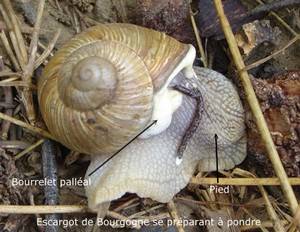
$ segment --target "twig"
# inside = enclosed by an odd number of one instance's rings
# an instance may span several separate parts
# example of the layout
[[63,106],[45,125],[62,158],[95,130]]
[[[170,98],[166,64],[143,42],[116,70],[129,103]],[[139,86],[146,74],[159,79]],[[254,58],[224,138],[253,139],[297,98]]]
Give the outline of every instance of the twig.
[[55,0],[55,4],[56,4],[58,10],[62,12],[63,12],[63,10],[61,6],[60,5],[58,0]]
[[[5,103],[8,105],[13,105],[13,100],[12,91],[10,87],[5,87],[7,88],[3,88],[4,96]],[[8,137],[8,133],[10,126],[10,122],[6,121],[4,121],[1,126],[2,128],[0,137],[4,140],[6,140]],[[0,56],[0,71],[1,73],[4,69],[4,65],[3,58],[4,57]],[[13,110],[12,108],[5,108],[5,114],[12,116]]]
[[137,219],[143,220],[154,221],[163,220],[167,218],[170,218],[170,214],[167,212],[163,213],[161,213],[157,215],[149,216],[142,216]]
[[298,0],[287,0],[281,1],[283,0],[279,0],[266,4],[262,4],[264,5],[259,6],[252,10],[250,12],[251,15],[257,15],[263,13],[272,11],[280,9],[286,7],[295,5],[299,5],[300,3],[300,1]]
[[0,71],[0,77],[13,76],[17,76],[21,77],[21,74],[19,73],[8,71]]
[[265,4],[260,0],[255,0],[262,5],[260,5],[246,13],[243,17],[244,19],[244,23],[250,22],[261,18],[265,16],[266,14],[271,12],[271,15],[275,16],[283,26],[287,28],[292,34],[296,35],[295,31],[281,18],[273,11],[278,10],[286,7],[300,5],[300,0],[283,0],[285,1],[280,0],[276,0]]
[[[39,40],[38,45],[39,47],[45,50],[48,48],[40,41]],[[54,55],[51,51],[50,55],[53,56]]]
[[[22,33],[25,34],[32,34],[34,29],[32,28],[34,27],[29,26],[26,24],[21,24],[21,28],[20,28]],[[0,30],[5,30],[5,31],[9,30],[8,26],[2,21],[0,19]],[[48,30],[43,28],[43,29],[40,30],[40,34],[45,35],[46,33],[51,31],[52,30]]]
[[291,232],[289,231],[296,231],[296,227],[298,226],[299,228],[300,224],[300,205],[299,205],[296,213],[293,220],[292,221],[291,225],[289,227],[291,228],[287,231]]
[[[36,57],[37,50],[39,37],[39,33],[41,25],[42,18],[45,2],[45,0],[40,0],[39,3],[37,11],[37,17],[29,49],[29,57],[28,62],[24,70],[23,80],[30,84],[34,69],[34,64]],[[22,92],[22,97],[23,101],[26,111],[29,122],[34,123],[35,121],[35,112],[33,102],[32,93],[30,89],[26,88],[24,88]]]
[[277,19],[281,24],[295,36],[298,34],[298,33],[289,26],[279,15],[274,12],[271,12],[271,15]]
[[169,212],[172,217],[175,221],[175,224],[177,228],[178,232],[184,232],[184,230],[182,224],[178,223],[176,223],[180,221],[180,218],[177,211],[176,206],[173,201],[172,199],[168,204]]
[[[45,200],[45,204],[48,205],[57,205],[58,203],[58,192],[57,167],[55,155],[55,148],[53,142],[49,140],[46,140],[43,145],[41,153],[42,155],[43,173],[43,177],[49,180],[52,180],[52,182],[57,184],[49,185],[45,185],[44,190]],[[47,232],[57,232],[59,228],[58,229],[58,226],[51,225],[53,226],[47,226],[46,231]],[[49,220],[58,220],[59,218],[58,214],[48,214],[50,215],[46,215],[46,219]]]
[[[31,34],[33,30],[34,29],[26,24],[22,24],[21,27],[21,29],[22,33],[29,34]],[[5,23],[4,21],[0,20],[0,30],[9,30],[9,29]]]
[[0,81],[0,85],[1,84],[12,82],[19,79],[19,77],[10,77],[12,78],[8,78]]
[[[243,186],[275,186],[280,185],[280,181],[279,178],[219,178],[219,183],[216,183],[216,178],[204,177],[206,178],[192,177],[189,183],[191,184],[210,185],[222,185]],[[293,178],[288,178],[288,182],[292,185],[300,185],[300,177],[296,178],[297,177]]]
[[[260,208],[261,207],[265,207],[266,202],[261,202],[258,204],[255,202],[254,204],[253,200],[249,202],[241,203],[235,203],[219,201],[218,200],[210,201],[204,200],[200,201],[194,200],[187,198],[179,197],[175,197],[176,201],[181,201],[179,202],[187,203],[195,205],[203,205],[207,207],[211,207],[211,205],[216,205],[225,206],[236,207],[255,208],[256,210]],[[257,200],[256,198],[255,200]]]
[[[10,81],[4,80],[6,81],[1,82],[3,81],[0,81],[0,87],[12,87],[10,86],[19,87],[24,87],[32,89],[36,89],[36,86],[30,83],[28,83],[24,81]],[[11,78],[10,80],[12,80]]]
[[125,208],[129,206],[133,203],[139,201],[139,198],[137,197],[133,197],[135,198],[130,199],[122,204],[118,206],[115,208],[114,209],[115,212],[120,212],[120,211],[125,209]]
[[266,203],[266,208],[269,216],[271,220],[274,224],[274,227],[273,227],[276,232],[284,232],[285,230],[272,205],[269,198],[267,193],[264,188],[265,187],[259,186],[258,187]]
[[56,140],[49,132],[37,127],[35,127],[22,121],[9,116],[0,112],[0,119],[6,120],[9,121],[14,124],[25,128],[35,133],[42,135],[44,137],[49,138],[53,140]]
[[25,149],[30,145],[26,142],[17,140],[12,140],[6,141],[0,140],[0,147],[6,149]]
[[[13,104],[13,96],[11,87],[6,87],[2,89],[4,90],[3,91],[5,96],[5,102],[9,104]],[[11,123],[7,121],[3,121],[2,123],[1,138],[5,140],[8,138],[8,134],[10,127],[10,125]],[[11,116],[12,116],[13,112],[13,109],[9,108],[7,109],[5,109],[5,114]]]
[[41,25],[42,18],[45,2],[45,0],[40,0],[39,3],[37,13],[38,13],[32,36],[32,37],[29,50],[29,58],[28,63],[24,71],[24,80],[31,82],[31,77],[34,70],[34,64],[36,56],[37,48],[38,45],[39,33]]
[[58,29],[58,30],[55,34],[53,38],[39,58],[35,61],[34,68],[35,69],[39,67],[47,58],[51,53],[54,48],[55,45],[61,33],[61,29]]
[[[29,197],[30,205],[34,205],[33,206],[35,205],[34,198],[33,194],[31,190],[29,190]],[[36,219],[41,217],[39,214],[35,214]],[[43,232],[43,229],[42,231],[40,227],[38,227],[38,230],[41,232]]]
[[277,176],[280,180],[281,186],[284,194],[287,200],[293,214],[295,214],[298,206],[298,203],[292,188],[288,181],[288,178],[283,166],[273,141],[271,135],[257,99],[247,71],[244,70],[245,66],[231,28],[227,18],[224,12],[221,0],[214,0],[215,5],[221,24],[223,30],[227,41],[235,64],[238,70],[240,77],[242,83],[246,93],[246,97],[255,119],[263,141]]
[[207,60],[202,43],[200,33],[196,25],[193,13],[191,9],[190,10],[190,17],[193,29],[196,39],[196,40],[200,54],[201,58],[202,63],[203,61],[203,66],[206,67],[208,67],[208,63]]
[[77,16],[75,9],[74,11],[74,8],[72,8],[72,16],[74,24],[74,27],[77,34],[81,32],[80,26],[78,18],[78,14]]
[[293,44],[298,40],[300,39],[300,35],[298,35],[296,36],[285,45],[284,47],[270,55],[251,64],[247,66],[243,69],[243,71],[252,69],[266,62],[279,54],[283,52],[289,47]]
[[60,213],[85,213],[90,212],[90,211],[87,206],[77,205],[37,205],[33,206],[29,205],[0,205],[0,214],[39,214]]
[[[27,55],[25,42],[20,29],[18,20],[13,10],[13,8],[10,0],[3,0],[3,4],[6,9],[8,16],[9,20],[10,19],[13,32],[17,42],[15,49],[20,51],[20,61],[24,64],[26,63],[27,59]],[[8,24],[7,26],[9,26]],[[4,19],[5,21],[5,18]]]
[[35,143],[31,145],[21,152],[17,154],[14,158],[16,160],[20,159],[21,158],[25,155],[33,150],[40,145],[45,141],[45,139],[41,139],[39,140]]
[[[3,88],[4,96],[5,103],[9,105],[9,104],[13,105],[13,100],[12,89],[9,87],[5,87],[7,88]],[[2,124],[1,133],[0,137],[4,140],[6,140],[8,137],[8,132],[10,128],[10,125],[11,123],[7,121],[3,121]],[[13,113],[13,109],[11,108],[6,108],[5,110],[5,114],[12,116]],[[3,58],[1,55],[0,60],[0,69],[1,73],[4,69],[4,65]]]
[[[62,214],[71,213],[96,213],[90,210],[87,206],[79,205],[0,205],[0,214]],[[107,214],[109,217],[121,220],[125,220],[132,221],[132,219],[131,219],[113,211],[108,211]],[[169,214],[162,214],[163,218],[165,218],[169,216]],[[156,220],[158,220],[157,216],[155,216],[151,219]],[[140,228],[139,224],[134,228]],[[132,223],[133,226],[137,223]]]
[[142,216],[147,213],[151,212],[151,211],[159,209],[165,207],[165,206],[164,204],[160,204],[160,205],[155,206],[149,209],[144,210],[133,214],[128,217],[133,219],[134,218],[136,218]]
[[293,218],[289,213],[288,215],[288,209],[289,211],[288,205],[284,204],[281,203],[280,205],[276,203],[274,204],[273,202],[273,206],[278,213],[279,213],[281,218],[285,218],[287,220],[291,223]]
[[13,66],[14,66],[15,70],[19,71],[21,69],[17,60],[11,48],[8,40],[6,35],[4,31],[1,31],[0,36],[1,40],[8,55],[11,61]]
[[[276,18],[281,24],[295,36],[296,36],[299,34],[289,26],[279,15],[272,11],[270,14]],[[263,4],[265,3],[260,0],[257,0],[255,1],[261,4]]]

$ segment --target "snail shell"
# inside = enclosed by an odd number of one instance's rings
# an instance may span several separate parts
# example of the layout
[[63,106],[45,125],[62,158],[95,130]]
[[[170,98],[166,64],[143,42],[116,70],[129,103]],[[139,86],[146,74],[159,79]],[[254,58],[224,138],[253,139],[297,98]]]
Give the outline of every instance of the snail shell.
[[186,67],[187,73],[191,68],[195,55],[194,48],[190,45],[183,44],[168,36],[163,33],[130,24],[107,24],[93,27],[73,38],[58,51],[45,68],[41,79],[38,85],[38,97],[43,118],[49,130],[61,143],[75,151],[91,154],[109,154],[119,149],[150,123],[152,118],[154,97],[162,91],[179,71]]

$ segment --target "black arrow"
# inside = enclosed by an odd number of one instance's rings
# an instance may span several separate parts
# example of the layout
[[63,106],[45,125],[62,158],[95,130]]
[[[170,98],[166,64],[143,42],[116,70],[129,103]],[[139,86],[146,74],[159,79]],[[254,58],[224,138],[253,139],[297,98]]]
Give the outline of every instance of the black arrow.
[[219,183],[219,171],[218,156],[218,136],[216,133],[214,137],[215,139],[215,147],[216,161],[216,167],[217,175],[216,173],[217,177],[217,183]]
[[132,139],[125,145],[110,157],[106,160],[100,165],[89,174],[87,175],[90,176],[93,174],[99,169],[113,158],[126,147],[138,137],[147,130],[155,124],[157,123],[157,120],[155,120],[142,131]]

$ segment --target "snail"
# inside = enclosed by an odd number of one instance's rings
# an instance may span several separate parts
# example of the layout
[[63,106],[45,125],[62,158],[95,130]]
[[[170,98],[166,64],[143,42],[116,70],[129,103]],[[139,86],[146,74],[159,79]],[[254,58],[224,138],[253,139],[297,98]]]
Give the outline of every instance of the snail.
[[[128,24],[108,24],[94,27],[75,37],[59,51],[46,67],[38,87],[40,105],[43,117],[49,130],[61,143],[74,150],[89,154],[110,154],[119,149],[146,126],[150,122],[157,119],[157,123],[146,132],[148,136],[160,133],[170,124],[172,114],[180,100],[180,96],[173,91],[168,91],[167,86],[177,73],[183,69],[188,77],[193,75],[192,65],[195,57],[195,49],[190,45],[185,45],[166,35],[152,30]],[[160,109],[171,102],[171,107],[167,107],[168,111]],[[167,99],[162,104],[162,99]]]
[[[73,150],[91,155],[91,162],[86,174],[91,180],[91,185],[86,187],[89,207],[96,210],[102,205],[129,192],[137,193],[140,197],[149,197],[161,202],[167,202],[181,189],[185,187],[197,166],[202,171],[215,170],[214,135],[219,134],[219,157],[220,169],[229,169],[242,162],[246,154],[246,141],[243,108],[236,91],[230,81],[222,75],[212,70],[194,67],[195,49],[192,45],[184,44],[160,32],[130,24],[106,24],[92,27],[73,38],[58,51],[46,66],[38,84],[38,99],[43,118],[51,134],[64,145]],[[106,162],[111,155],[118,151],[153,121],[158,121],[132,142],[115,157],[108,162]],[[87,175],[104,163],[103,167],[92,175]]]

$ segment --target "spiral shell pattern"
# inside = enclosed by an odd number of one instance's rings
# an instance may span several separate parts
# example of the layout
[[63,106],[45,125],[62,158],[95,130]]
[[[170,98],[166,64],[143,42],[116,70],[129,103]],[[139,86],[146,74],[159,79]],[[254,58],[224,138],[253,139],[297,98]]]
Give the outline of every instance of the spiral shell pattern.
[[169,76],[188,50],[187,46],[164,34],[159,32],[129,24],[108,24],[96,26],[74,37],[58,51],[45,68],[42,76],[38,84],[38,94],[41,112],[49,131],[63,144],[73,150],[89,154],[110,154],[118,150],[143,129],[151,120],[153,105],[153,96],[166,82]]

